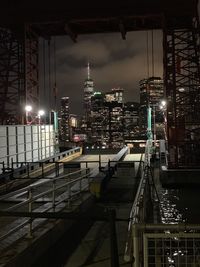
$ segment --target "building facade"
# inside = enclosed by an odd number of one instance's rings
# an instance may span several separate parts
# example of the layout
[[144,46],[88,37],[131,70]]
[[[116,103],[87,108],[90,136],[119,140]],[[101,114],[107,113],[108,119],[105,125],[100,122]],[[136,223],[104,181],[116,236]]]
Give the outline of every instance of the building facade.
[[60,122],[59,120],[60,125],[59,129],[60,131],[59,135],[59,139],[63,142],[69,142],[70,140],[69,122],[69,97],[62,97],[61,100],[60,118]]

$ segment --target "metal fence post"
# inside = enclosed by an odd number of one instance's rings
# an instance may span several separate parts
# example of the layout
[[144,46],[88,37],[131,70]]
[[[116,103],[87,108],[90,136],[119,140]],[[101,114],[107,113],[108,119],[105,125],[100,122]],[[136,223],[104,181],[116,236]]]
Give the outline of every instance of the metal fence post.
[[[28,195],[29,200],[28,209],[29,213],[33,212],[32,211],[32,188],[29,188]],[[33,219],[31,218],[30,217],[29,224],[29,231],[28,236],[31,237],[32,237],[32,223]]]
[[55,185],[56,181],[53,177],[52,188],[53,186],[52,191],[52,206],[54,212],[55,210],[55,188],[56,190]]
[[133,239],[133,253],[134,263],[134,267],[136,267],[140,266],[139,263],[139,254],[138,239],[139,238],[138,235],[139,234],[138,231],[136,223],[135,225],[134,223],[132,227]]
[[110,244],[111,262],[111,267],[119,267],[119,263],[118,246],[117,242],[116,227],[115,222],[116,218],[116,214],[115,210],[109,210],[109,215],[108,213],[109,218],[110,228]]

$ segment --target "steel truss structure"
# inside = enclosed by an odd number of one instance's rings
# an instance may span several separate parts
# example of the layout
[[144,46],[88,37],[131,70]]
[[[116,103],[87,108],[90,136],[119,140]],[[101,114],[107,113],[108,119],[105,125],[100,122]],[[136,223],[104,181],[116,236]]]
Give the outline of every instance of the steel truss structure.
[[25,117],[24,107],[27,104],[33,105],[33,107],[38,106],[38,94],[39,90],[38,83],[38,39],[37,35],[33,32],[30,26],[29,26],[20,34],[15,33],[8,29],[0,28],[0,124],[20,124],[24,123]]
[[167,125],[169,157],[169,168],[196,167],[200,166],[200,64],[199,60],[200,58],[200,36],[198,24],[198,17],[193,17],[187,28],[179,29],[169,27],[166,22],[164,29],[164,81],[166,92],[166,97],[168,102],[167,113]]
[[25,30],[25,70],[26,76],[25,74],[26,96],[26,104],[31,105],[35,111],[38,109],[39,103],[39,74],[38,76],[39,69],[39,65],[38,61],[39,55],[38,57],[39,50],[39,46],[38,35],[35,33],[30,25],[26,25]]
[[20,116],[21,112],[20,108],[20,104],[24,102],[25,91],[24,80],[24,51],[22,42],[19,41],[16,35],[13,34],[10,30],[1,28],[0,31],[0,92],[0,124],[18,124],[21,120]]

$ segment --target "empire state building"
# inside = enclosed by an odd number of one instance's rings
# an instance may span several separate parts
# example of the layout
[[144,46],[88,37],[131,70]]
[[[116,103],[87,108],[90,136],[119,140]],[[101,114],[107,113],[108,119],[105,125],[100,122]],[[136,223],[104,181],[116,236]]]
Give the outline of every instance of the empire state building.
[[84,109],[86,122],[88,122],[91,115],[91,96],[93,95],[94,91],[94,83],[92,79],[90,77],[90,66],[88,62],[87,71],[87,77],[84,83]]

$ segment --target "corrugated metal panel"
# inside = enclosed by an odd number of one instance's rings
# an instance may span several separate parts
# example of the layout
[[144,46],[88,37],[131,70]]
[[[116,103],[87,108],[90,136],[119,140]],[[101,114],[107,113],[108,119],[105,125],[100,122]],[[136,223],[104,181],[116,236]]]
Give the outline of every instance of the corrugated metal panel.
[[[9,142],[9,155],[8,159],[11,164],[11,159],[12,157],[14,162],[18,159],[19,162],[30,161],[37,161],[41,159],[45,159],[47,157],[54,155],[54,139],[53,126],[43,125],[40,127],[36,125],[28,125],[24,126],[0,126],[0,161],[6,161],[7,164],[7,157],[6,159],[7,151],[7,138]],[[26,140],[26,144],[24,144],[24,140]],[[8,138],[6,135],[8,131]],[[37,158],[39,154],[39,159]],[[23,150],[26,149],[26,151]],[[25,132],[25,137],[24,135]],[[33,144],[32,142],[33,139]],[[18,156],[17,154],[18,151]],[[25,155],[26,152],[26,157]]]
[[32,128],[33,134],[37,134],[38,132],[38,126],[34,126],[36,125],[32,126]]
[[17,131],[18,135],[23,135],[24,133],[24,126],[17,126]]
[[7,147],[1,147],[0,150],[1,151],[0,154],[0,158],[5,157],[7,154]]
[[16,136],[9,136],[8,141],[9,142],[9,146],[12,145],[16,145]]
[[26,160],[28,161],[32,161],[32,152],[27,152],[26,155]]
[[33,142],[36,141],[38,141],[38,134],[33,134]]
[[0,126],[0,137],[5,136],[6,136],[6,127],[4,126]]
[[7,146],[7,138],[5,137],[1,137],[0,140],[0,149],[3,147]]
[[18,144],[20,144],[24,143],[24,135],[19,135],[18,134],[17,139]]
[[10,126],[9,125],[8,130],[10,137],[11,135],[15,135],[16,133],[16,126]]
[[16,146],[9,146],[9,154],[11,158],[15,153],[16,155]]
[[26,150],[29,151],[32,149],[32,144],[30,143],[26,143]]
[[25,126],[25,132],[27,136],[29,134],[30,136],[31,132],[31,128],[33,128],[29,126]]
[[18,161],[20,162],[24,162],[25,160],[24,153],[20,153],[22,154],[18,154]]

